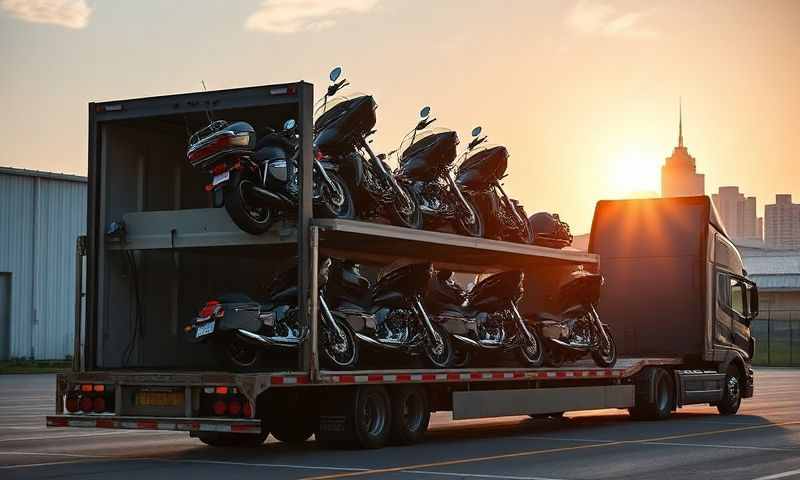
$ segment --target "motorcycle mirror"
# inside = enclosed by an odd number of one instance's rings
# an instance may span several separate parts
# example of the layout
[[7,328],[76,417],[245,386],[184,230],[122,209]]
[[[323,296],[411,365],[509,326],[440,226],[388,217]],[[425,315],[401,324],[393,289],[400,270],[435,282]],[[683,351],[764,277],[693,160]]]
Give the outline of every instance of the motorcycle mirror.
[[331,82],[336,82],[337,80],[340,76],[342,72],[342,68],[338,66],[331,70],[329,77]]
[[287,131],[290,130],[294,129],[296,125],[296,121],[293,119],[287,119],[283,126],[283,129]]
[[420,117],[424,119],[428,117],[430,115],[431,107],[429,106],[424,106],[420,111]]
[[471,132],[471,136],[473,137],[477,137],[481,134],[482,130],[482,127],[480,126],[476,126]]

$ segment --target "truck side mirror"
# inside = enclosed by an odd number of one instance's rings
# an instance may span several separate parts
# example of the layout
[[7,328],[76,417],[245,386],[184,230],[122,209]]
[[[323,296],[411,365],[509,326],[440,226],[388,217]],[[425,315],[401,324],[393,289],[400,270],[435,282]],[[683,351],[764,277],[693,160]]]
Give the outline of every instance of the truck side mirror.
[[758,288],[754,283],[748,285],[748,317],[751,321],[757,317],[759,313]]

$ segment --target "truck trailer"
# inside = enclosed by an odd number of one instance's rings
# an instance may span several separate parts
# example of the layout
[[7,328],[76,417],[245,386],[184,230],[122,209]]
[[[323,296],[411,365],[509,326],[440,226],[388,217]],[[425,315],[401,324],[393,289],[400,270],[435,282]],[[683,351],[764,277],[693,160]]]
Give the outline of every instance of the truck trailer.
[[[378,448],[388,443],[414,443],[423,439],[432,411],[452,411],[454,419],[520,415],[557,416],[569,411],[615,408],[628,409],[634,419],[661,419],[685,404],[715,404],[722,414],[735,414],[741,400],[753,395],[749,323],[757,312],[757,289],[747,278],[738,252],[725,233],[708,198],[602,201],[597,204],[588,252],[527,245],[351,220],[313,218],[309,190],[311,183],[313,86],[303,82],[89,104],[89,191],[87,236],[78,240],[77,250],[74,371],[57,376],[55,414],[46,418],[49,427],[183,430],[209,445],[244,446],[262,443],[270,433],[281,442],[304,442],[313,435],[324,444]],[[356,370],[323,369],[318,354],[318,259],[331,255],[379,267],[398,261],[425,261],[455,272],[478,274],[515,269],[525,271],[525,297],[520,305],[523,316],[553,310],[559,286],[578,268],[606,276],[599,307],[602,321],[610,325],[621,358],[609,369],[583,361],[559,367],[525,368],[499,361],[468,368],[431,369],[414,362],[402,365],[378,360],[366,361]],[[203,189],[208,179],[185,162],[187,137],[213,118],[247,121],[259,128],[281,125],[289,117],[296,119],[301,145],[301,198],[296,215],[258,236],[242,232]],[[232,372],[221,367],[207,345],[183,342],[181,328],[207,298],[225,288],[257,288],[287,258],[297,258],[299,315],[311,333],[301,348],[271,357],[270,367],[251,372]]]

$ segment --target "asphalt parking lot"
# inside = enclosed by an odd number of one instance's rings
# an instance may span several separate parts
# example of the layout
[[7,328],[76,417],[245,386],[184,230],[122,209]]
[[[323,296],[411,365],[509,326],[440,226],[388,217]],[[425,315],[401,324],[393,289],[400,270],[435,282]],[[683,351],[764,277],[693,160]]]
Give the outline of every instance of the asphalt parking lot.
[[608,410],[568,414],[567,420],[529,420],[526,416],[454,422],[444,413],[435,413],[427,441],[411,447],[388,447],[378,451],[324,450],[311,441],[300,447],[289,447],[273,440],[254,450],[210,448],[182,433],[53,428],[44,427],[44,416],[53,411],[54,375],[0,375],[0,479],[78,478],[82,479],[187,478],[194,480],[228,478],[294,479],[307,478],[441,478],[534,480],[621,479],[752,479],[767,480],[800,478],[800,369],[759,369],[756,373],[756,397],[745,401],[738,416],[720,417],[714,408],[702,406],[682,409],[669,420],[660,422],[631,422],[624,411]]

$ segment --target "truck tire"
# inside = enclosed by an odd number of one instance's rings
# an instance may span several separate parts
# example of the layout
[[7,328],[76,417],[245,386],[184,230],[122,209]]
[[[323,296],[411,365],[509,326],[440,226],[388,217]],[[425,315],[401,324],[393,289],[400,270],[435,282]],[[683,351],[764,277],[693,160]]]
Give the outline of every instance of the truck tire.
[[389,438],[392,422],[391,402],[385,387],[381,386],[365,386],[359,388],[356,393],[355,408],[353,419],[355,438],[358,446],[365,449],[375,449],[383,447]]
[[270,433],[253,434],[239,433],[205,432],[207,433],[200,433],[197,437],[201,442],[213,447],[232,447],[253,448],[262,445]]
[[736,414],[740,406],[742,397],[742,384],[739,370],[735,365],[730,365],[726,373],[725,384],[722,398],[717,404],[717,408],[720,415],[732,415]]
[[628,409],[631,418],[635,420],[662,420],[668,418],[675,407],[675,389],[672,377],[668,371],[662,368],[656,368],[653,376],[652,385],[654,395],[652,400],[645,402],[638,400],[635,406]]
[[391,405],[392,409],[391,414],[391,442],[398,445],[408,445],[420,442],[428,428],[430,417],[430,406],[426,389],[419,385],[409,385],[397,387],[391,390],[392,396]]

